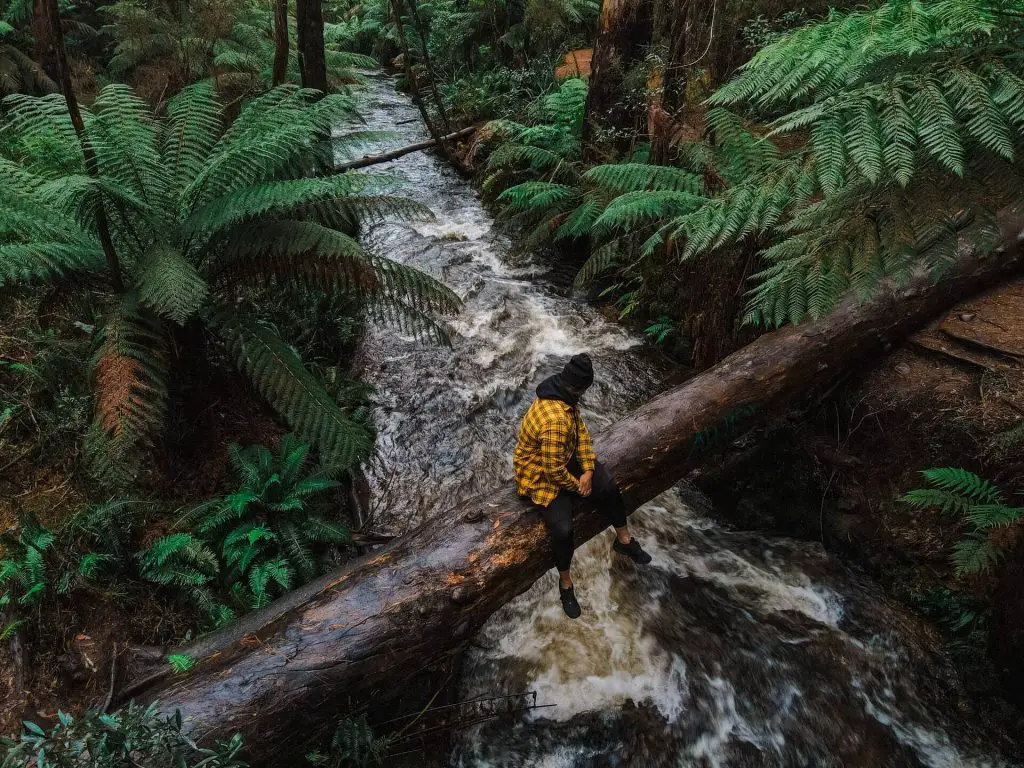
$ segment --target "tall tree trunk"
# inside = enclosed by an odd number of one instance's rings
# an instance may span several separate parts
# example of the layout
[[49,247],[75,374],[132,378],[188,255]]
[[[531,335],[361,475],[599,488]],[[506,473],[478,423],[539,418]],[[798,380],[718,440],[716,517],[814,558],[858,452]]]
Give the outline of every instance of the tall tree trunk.
[[402,11],[402,5],[400,0],[389,0],[395,22],[401,47],[405,74],[411,93],[411,98],[418,109],[428,131],[434,140],[440,142],[442,138],[442,134],[436,128],[423,101],[421,90],[412,65],[410,48],[405,30]]
[[272,76],[272,86],[278,86],[285,82],[287,75],[289,52],[288,13],[288,0],[275,0],[275,21],[274,25],[275,47]]
[[408,0],[410,10],[410,14],[419,37],[424,64],[426,69],[433,98],[443,125],[445,133],[451,133],[451,126],[443,100],[437,86],[437,77],[432,65],[428,48],[427,34],[415,0]]
[[[57,64],[59,81],[62,88],[70,118],[79,141],[87,173],[96,180],[100,177],[99,168],[95,153],[85,130],[84,123],[74,90],[71,75],[69,70],[61,27],[57,0],[45,0],[43,9],[47,18],[49,30],[52,37]],[[96,207],[96,221],[97,231],[107,264],[112,288],[119,293],[124,292],[124,287],[119,260],[112,241],[105,209],[102,204]]]
[[322,0],[296,0],[297,41],[300,65],[301,83],[304,88],[312,88],[327,92],[328,88],[325,52],[324,27],[322,8]]
[[60,70],[57,53],[57,46],[47,8],[48,0],[33,0],[33,11],[31,25],[31,32],[34,43],[33,50],[33,59],[40,64],[47,75],[55,82],[60,82]]
[[[164,673],[135,688],[169,715],[179,709],[196,736],[206,741],[242,731],[255,764],[283,764],[328,731],[336,718],[371,698],[392,696],[413,675],[466,645],[493,612],[523,591],[552,566],[549,543],[538,515],[509,489],[472,500],[339,571],[311,583],[236,624],[178,651],[198,659],[197,667],[182,677]],[[661,395],[596,437],[596,450],[616,478],[631,509],[673,485],[691,469],[713,458],[736,436],[767,417],[787,409],[851,371],[857,371],[943,309],[1024,265],[1018,234],[1024,227],[1024,210],[1003,216],[1000,256],[964,255],[940,285],[918,282],[903,291],[890,286],[866,304],[847,299],[829,318],[768,333],[705,373]],[[597,534],[606,524],[582,500],[574,518],[577,546]]]
[[597,38],[594,46],[582,138],[584,161],[589,162],[612,160],[628,146],[633,137],[631,131],[623,131],[623,127],[634,126],[638,116],[638,108],[635,100],[626,98],[624,83],[630,71],[643,62],[650,44],[652,31],[652,0],[603,0],[599,17]]

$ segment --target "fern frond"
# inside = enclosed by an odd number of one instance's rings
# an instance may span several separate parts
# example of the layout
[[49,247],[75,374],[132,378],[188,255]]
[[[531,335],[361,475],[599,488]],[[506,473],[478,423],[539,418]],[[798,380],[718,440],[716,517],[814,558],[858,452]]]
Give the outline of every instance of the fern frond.
[[627,193],[615,198],[598,217],[593,226],[594,237],[604,237],[615,231],[629,232],[643,225],[674,217],[697,210],[707,202],[705,198],[685,192],[663,191],[640,191]]
[[163,426],[167,393],[167,357],[166,340],[158,323],[137,308],[129,297],[108,315],[100,332],[98,347],[92,362],[95,394],[94,415],[86,443],[86,456],[95,475],[116,484],[130,481],[138,470],[142,451],[152,445],[154,435]]
[[305,367],[297,355],[271,329],[236,316],[210,317],[210,325],[223,342],[237,366],[253,383],[258,392],[278,411],[303,439],[316,446],[325,460],[346,467],[354,467],[369,454],[371,443],[365,426],[352,420],[337,404],[322,385]]
[[616,265],[621,254],[617,243],[611,243],[594,250],[575,277],[574,286],[577,290],[582,290],[600,274],[609,270]]
[[999,554],[989,541],[987,534],[971,534],[959,541],[954,547],[954,553],[952,559],[957,575],[961,577],[973,574],[986,572],[999,562]]
[[975,503],[986,504],[1002,504],[1001,492],[991,483],[978,475],[961,468],[951,467],[925,469],[922,474],[930,484],[937,488],[963,496]]
[[584,179],[616,194],[643,191],[659,191],[684,192],[694,195],[701,195],[703,191],[703,180],[701,176],[678,168],[638,163],[623,163],[597,166],[584,173]]
[[212,84],[204,81],[185,88],[170,100],[167,106],[167,122],[163,137],[163,153],[174,193],[179,197],[189,182],[199,176],[223,129],[222,111],[214,96]]
[[137,281],[137,288],[140,303],[159,315],[182,325],[206,303],[209,292],[207,284],[192,264],[188,262],[180,251],[158,245],[145,255]]

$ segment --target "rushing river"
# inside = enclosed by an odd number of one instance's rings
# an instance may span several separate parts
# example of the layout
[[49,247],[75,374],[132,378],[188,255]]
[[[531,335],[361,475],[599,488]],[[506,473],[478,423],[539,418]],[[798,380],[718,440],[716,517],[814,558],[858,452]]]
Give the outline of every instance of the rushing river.
[[[464,661],[461,691],[465,698],[536,690],[538,703],[555,705],[460,733],[448,762],[451,766],[880,766],[992,766],[1008,764],[979,724],[963,712],[954,685],[917,624],[885,601],[878,591],[811,544],[723,530],[671,491],[642,507],[630,524],[654,556],[654,565],[641,570],[611,558],[609,532],[580,549],[573,567],[584,616],[573,623],[561,614],[553,571],[491,618]],[[498,233],[473,188],[435,156],[421,152],[377,168],[405,178],[404,193],[431,207],[437,219],[428,223],[385,223],[369,233],[377,251],[441,278],[466,300],[450,350],[424,346],[388,328],[371,333],[362,352],[364,375],[376,388],[379,457],[370,469],[373,531],[399,534],[449,510],[461,500],[510,482],[515,430],[538,381],[558,369],[572,352],[587,351],[594,358],[598,384],[584,397],[584,412],[595,433],[657,390],[663,373],[638,339],[553,287],[544,267]],[[387,78],[375,77],[364,96],[366,128],[393,132],[377,149],[413,144],[425,136],[417,111]]]

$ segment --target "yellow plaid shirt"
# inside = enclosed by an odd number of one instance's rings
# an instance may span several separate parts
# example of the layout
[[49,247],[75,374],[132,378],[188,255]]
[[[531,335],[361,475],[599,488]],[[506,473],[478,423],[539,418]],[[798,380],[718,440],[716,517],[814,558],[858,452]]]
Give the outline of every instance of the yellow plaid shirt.
[[578,479],[568,471],[567,464],[575,454],[584,472],[595,470],[595,457],[591,436],[578,410],[563,401],[537,398],[531,405],[522,421],[513,460],[518,494],[529,497],[535,504],[547,507],[563,488],[577,493],[579,489]]

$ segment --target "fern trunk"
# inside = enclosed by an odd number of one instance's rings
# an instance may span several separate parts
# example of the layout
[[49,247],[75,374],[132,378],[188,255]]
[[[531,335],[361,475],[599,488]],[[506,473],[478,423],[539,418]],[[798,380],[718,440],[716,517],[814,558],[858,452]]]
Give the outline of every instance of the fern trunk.
[[328,88],[325,49],[322,0],[296,0],[297,41],[300,65],[301,85],[305,88],[311,88],[326,92]]
[[[67,109],[79,143],[87,173],[95,179],[100,179],[100,171],[95,152],[86,131],[74,88],[73,82],[67,59],[57,0],[43,0],[43,9],[47,23],[57,65],[59,81],[66,101]],[[100,204],[96,208],[95,216],[97,232],[107,265],[112,288],[118,293],[124,293],[124,286],[119,259],[115,250],[104,205]]]
[[285,82],[287,75],[289,52],[288,17],[288,0],[275,0],[275,20],[274,24],[275,46],[275,51],[272,74],[272,85],[275,87]]
[[[326,733],[338,716],[369,700],[393,697],[412,676],[465,646],[493,612],[525,590],[552,565],[549,544],[538,516],[508,489],[464,503],[462,507],[400,538],[378,552],[302,588],[231,627],[178,650],[199,660],[194,670],[180,677],[165,673],[133,688],[147,700],[158,700],[163,713],[180,710],[195,734],[206,741],[242,731],[255,764],[284,764]],[[1018,235],[1024,228],[1023,209],[1003,216],[1002,254],[985,258],[965,253],[940,285],[919,281],[903,291],[890,286],[866,304],[847,301],[825,319],[768,333],[706,372],[656,398],[596,437],[597,452],[617,478],[631,509],[670,487],[696,466],[719,457],[733,437],[774,414],[789,409],[846,374],[859,371],[937,313],[1024,266]],[[605,526],[582,502],[574,522],[577,546],[590,539]]]

